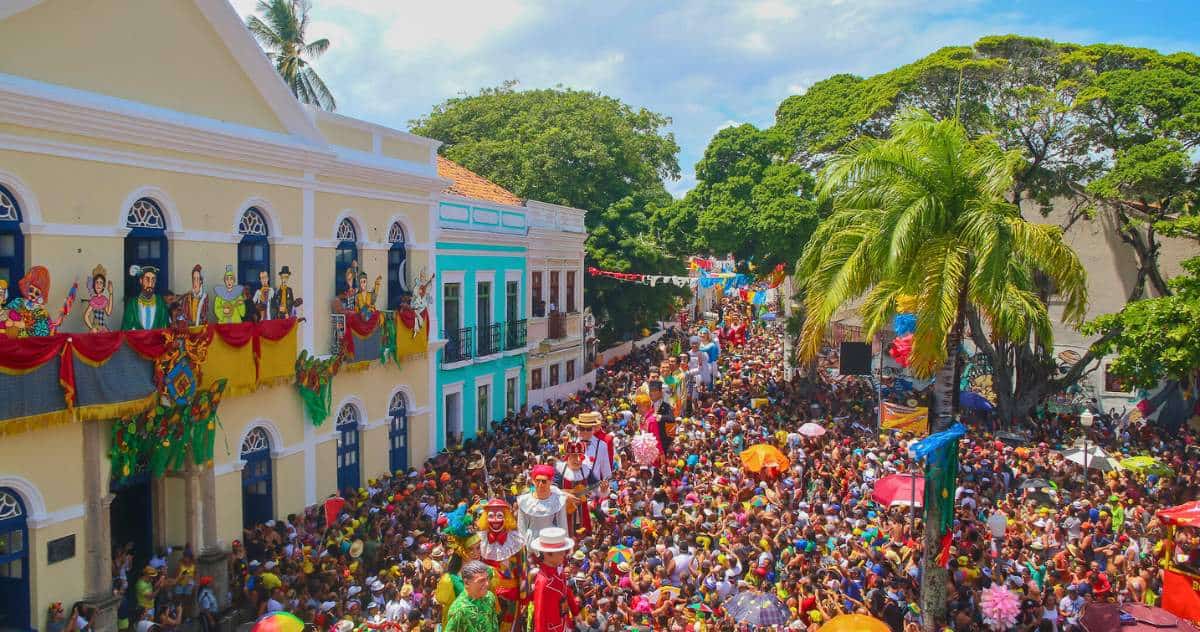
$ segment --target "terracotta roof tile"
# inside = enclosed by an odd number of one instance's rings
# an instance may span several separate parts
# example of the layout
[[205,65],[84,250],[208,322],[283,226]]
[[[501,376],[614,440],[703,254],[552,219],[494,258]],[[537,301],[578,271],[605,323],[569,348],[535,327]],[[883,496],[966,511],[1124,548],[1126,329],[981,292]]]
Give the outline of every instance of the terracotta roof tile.
[[460,165],[439,155],[437,165],[438,176],[453,180],[453,184],[445,189],[445,193],[496,203],[515,206],[523,206],[524,200],[506,189],[496,184]]

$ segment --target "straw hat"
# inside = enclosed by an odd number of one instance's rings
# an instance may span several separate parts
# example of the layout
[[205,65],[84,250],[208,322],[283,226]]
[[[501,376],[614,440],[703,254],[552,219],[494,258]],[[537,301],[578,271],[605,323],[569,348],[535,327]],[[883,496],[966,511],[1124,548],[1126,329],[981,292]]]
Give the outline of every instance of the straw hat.
[[597,427],[601,424],[602,416],[599,412],[594,411],[590,411],[581,414],[573,420],[575,425],[584,428],[592,428]]
[[558,527],[548,527],[541,530],[538,535],[529,546],[536,551],[545,553],[554,552],[568,552],[574,548],[575,543],[573,539],[568,536],[566,530]]
[[349,554],[351,558],[357,559],[361,556],[363,552],[364,544],[361,539],[356,539],[351,545],[349,549]]

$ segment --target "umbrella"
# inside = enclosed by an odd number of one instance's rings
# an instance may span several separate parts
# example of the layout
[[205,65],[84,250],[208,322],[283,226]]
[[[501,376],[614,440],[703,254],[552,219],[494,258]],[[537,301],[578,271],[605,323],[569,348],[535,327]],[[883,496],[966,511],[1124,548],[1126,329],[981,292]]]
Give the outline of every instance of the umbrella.
[[741,452],[740,456],[743,466],[751,472],[760,472],[766,467],[774,467],[780,470],[786,470],[790,465],[790,460],[774,446],[767,444],[756,444]]
[[632,551],[630,548],[624,545],[617,545],[610,549],[607,556],[607,562],[614,564],[619,564],[625,562],[631,562],[633,558]]
[[1025,478],[1018,485],[1018,489],[1031,489],[1035,490],[1048,489],[1053,489],[1054,487],[1051,483],[1044,479],[1040,478]]
[[265,615],[256,622],[250,632],[302,632],[305,626],[304,622],[294,615],[287,612],[280,611]]
[[1030,437],[1023,433],[1015,431],[1006,431],[997,432],[995,436],[997,439],[1004,443],[1013,447],[1027,445],[1030,441]]
[[712,614],[713,612],[712,608],[703,603],[697,602],[687,605],[688,608],[699,612],[708,614]]
[[787,606],[774,595],[755,591],[745,591],[734,595],[725,603],[725,609],[729,616],[736,621],[756,626],[767,626],[784,625],[791,619],[791,613]]
[[894,506],[894,505],[923,507],[923,497],[925,482],[923,477],[908,473],[888,475],[878,480],[875,484],[871,499],[884,506]]
[[1120,462],[1120,467],[1134,472],[1137,474],[1144,475],[1155,474],[1161,476],[1174,476],[1174,471],[1156,458],[1148,456],[1136,456],[1123,459]]
[[645,598],[657,605],[664,599],[670,599],[678,597],[681,592],[680,588],[669,585],[664,585],[657,589],[646,593]]
[[856,614],[844,614],[833,617],[820,628],[818,632],[891,632],[891,628],[883,621],[866,615]]
[[[1118,469],[1118,461],[1110,456],[1103,450],[1097,446],[1088,444],[1086,454],[1086,465],[1089,469],[1094,468],[1106,471]],[[1085,452],[1082,446],[1075,446],[1066,450],[1060,452],[1065,459],[1080,465],[1085,465]]]
[[798,431],[800,434],[809,437],[820,437],[826,433],[826,429],[820,425],[813,422],[807,422],[800,427]]
[[637,517],[632,520],[631,525],[634,529],[642,530],[653,529],[655,525],[654,521],[644,517]]
[[[1084,608],[1080,617],[1080,624],[1086,632],[1149,632],[1154,631],[1197,632],[1197,628],[1179,617],[1160,608],[1136,604],[1126,604],[1122,606],[1105,603],[1089,603]],[[1123,625],[1123,615],[1126,621]]]
[[963,408],[987,411],[993,410],[994,406],[986,398],[979,394],[972,391],[960,391],[960,404]]

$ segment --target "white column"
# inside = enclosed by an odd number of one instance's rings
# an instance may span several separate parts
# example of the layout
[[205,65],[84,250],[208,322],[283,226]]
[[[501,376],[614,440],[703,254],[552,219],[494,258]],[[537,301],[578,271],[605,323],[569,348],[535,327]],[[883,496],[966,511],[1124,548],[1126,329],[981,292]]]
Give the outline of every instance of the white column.
[[317,326],[319,316],[316,307],[325,303],[317,298],[315,283],[316,276],[315,263],[315,175],[311,173],[305,173],[305,185],[302,191],[302,236],[301,284],[304,298],[307,304],[306,312],[309,317],[301,326],[301,337],[303,348],[313,355],[315,335],[314,327]]

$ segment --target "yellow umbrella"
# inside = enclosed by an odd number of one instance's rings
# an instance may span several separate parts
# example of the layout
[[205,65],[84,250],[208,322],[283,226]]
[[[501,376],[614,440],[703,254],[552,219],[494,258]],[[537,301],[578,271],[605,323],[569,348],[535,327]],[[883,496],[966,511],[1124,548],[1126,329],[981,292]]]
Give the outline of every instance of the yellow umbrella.
[[767,444],[755,444],[739,454],[744,467],[751,472],[760,472],[763,468],[771,466],[781,470],[787,469],[790,465],[790,460],[774,446]]
[[1173,470],[1154,457],[1146,456],[1134,456],[1121,460],[1119,464],[1122,468],[1144,475],[1155,474],[1169,476],[1175,475]]
[[818,632],[891,632],[890,628],[885,622],[870,616],[858,614],[843,614],[832,618],[820,628]]

